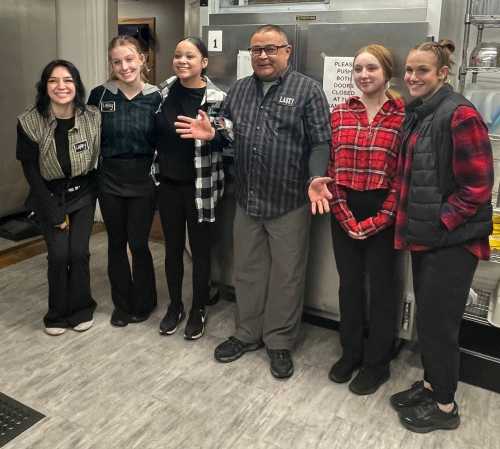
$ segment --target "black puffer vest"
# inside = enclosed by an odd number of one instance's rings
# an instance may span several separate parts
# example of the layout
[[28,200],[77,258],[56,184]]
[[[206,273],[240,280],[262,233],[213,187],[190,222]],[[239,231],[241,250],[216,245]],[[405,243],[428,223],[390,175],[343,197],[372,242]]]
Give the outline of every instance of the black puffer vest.
[[448,231],[441,221],[441,209],[448,196],[456,190],[456,183],[454,178],[452,165],[453,147],[450,128],[453,112],[461,105],[474,106],[462,96],[453,92],[450,86],[445,85],[428,101],[424,103],[419,99],[407,106],[407,118],[404,125],[404,144],[410,133],[416,133],[418,137],[413,152],[413,159],[408,197],[406,238],[408,243],[425,245],[431,247],[442,247],[458,245],[468,241],[488,236],[492,230],[492,210],[491,201],[479,207],[475,215],[452,231]]

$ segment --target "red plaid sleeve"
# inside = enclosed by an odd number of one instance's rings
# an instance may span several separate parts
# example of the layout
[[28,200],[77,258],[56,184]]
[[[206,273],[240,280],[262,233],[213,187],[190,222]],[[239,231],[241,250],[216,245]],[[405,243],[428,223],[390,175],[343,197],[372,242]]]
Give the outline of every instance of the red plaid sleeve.
[[364,236],[368,237],[392,225],[394,221],[397,205],[398,196],[397,191],[392,185],[389,193],[382,206],[382,207],[374,217],[370,217],[358,223],[359,230]]
[[355,232],[359,232],[358,224],[347,204],[347,195],[345,189],[341,186],[333,182],[327,185],[332,194],[332,198],[330,201],[330,208],[335,218],[346,232],[350,231]]
[[[364,236],[368,237],[392,225],[394,222],[398,204],[399,188],[398,175],[397,177],[397,170],[390,182],[390,187],[388,195],[377,214],[373,217],[369,217],[359,223],[359,230]],[[401,137],[398,133],[396,148],[400,148],[401,142]]]
[[441,214],[441,220],[448,230],[453,230],[477,212],[478,207],[490,201],[493,182],[493,166],[491,145],[489,140],[487,127],[476,110],[467,106],[460,106],[454,113],[452,117],[451,128],[452,139],[454,148],[452,161],[454,176],[458,187],[456,191],[452,193],[442,207]]

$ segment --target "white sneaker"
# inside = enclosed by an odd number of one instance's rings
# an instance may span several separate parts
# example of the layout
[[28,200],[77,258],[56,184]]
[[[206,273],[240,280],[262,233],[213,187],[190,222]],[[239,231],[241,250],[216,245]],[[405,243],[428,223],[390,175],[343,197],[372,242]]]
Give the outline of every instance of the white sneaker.
[[92,320],[85,322],[83,322],[74,327],[73,326],[73,330],[78,332],[82,332],[86,331],[92,327],[94,323],[94,322],[93,318]]
[[65,333],[67,329],[66,328],[52,327],[45,327],[44,332],[45,330],[45,333],[51,336],[57,336],[61,335]]

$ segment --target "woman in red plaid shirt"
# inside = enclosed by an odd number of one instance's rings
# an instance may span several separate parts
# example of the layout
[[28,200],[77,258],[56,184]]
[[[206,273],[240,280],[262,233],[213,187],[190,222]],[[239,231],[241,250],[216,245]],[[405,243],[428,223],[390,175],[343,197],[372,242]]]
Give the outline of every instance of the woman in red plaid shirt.
[[[390,376],[389,368],[397,324],[398,302],[396,287],[396,252],[394,248],[394,219],[397,202],[394,186],[400,142],[400,132],[404,117],[404,105],[402,99],[387,89],[387,84],[392,77],[393,59],[389,50],[380,45],[372,44],[362,48],[356,53],[353,65],[353,80],[362,93],[360,97],[355,96],[334,108],[331,118],[332,130],[331,156],[327,174],[331,181],[328,185],[332,198],[329,205],[333,215],[331,223],[334,254],[340,279],[339,297],[341,316],[340,332],[343,355],[332,367],[329,374],[331,380],[338,383],[348,382],[356,369],[361,368],[348,387],[352,392],[361,395],[374,393]],[[368,280],[370,304],[369,315],[369,338],[364,342],[364,327]],[[317,208],[321,211],[321,203]]]
[[486,126],[476,109],[464,97],[455,93],[446,82],[449,72],[454,44],[448,41],[422,43],[411,50],[407,58],[405,80],[414,101],[407,106],[397,184],[400,194],[397,213],[395,238],[396,248],[411,250],[414,289],[417,306],[417,327],[424,370],[422,381],[417,382],[409,389],[391,396],[391,404],[398,412],[402,424],[410,430],[421,433],[458,427],[460,420],[454,397],[457,386],[459,366],[458,334],[473,276],[479,259],[489,259],[488,236],[492,228],[491,217],[491,192],[493,181],[492,154]]

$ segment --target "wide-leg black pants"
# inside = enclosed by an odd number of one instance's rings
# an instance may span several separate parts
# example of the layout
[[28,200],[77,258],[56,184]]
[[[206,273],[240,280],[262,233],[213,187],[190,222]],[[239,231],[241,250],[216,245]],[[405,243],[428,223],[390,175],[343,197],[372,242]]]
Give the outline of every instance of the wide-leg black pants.
[[48,311],[44,318],[45,327],[74,327],[79,324],[91,320],[96,304],[91,295],[89,267],[89,241],[93,224],[95,201],[69,214],[69,220],[70,224],[68,230],[62,230],[47,223],[40,223],[47,246],[48,254],[48,282],[49,286]]
[[[344,357],[354,362],[362,362],[364,366],[385,369],[391,360],[396,331],[399,306],[396,264],[398,254],[394,249],[394,227],[388,228],[364,240],[351,239],[332,216],[332,235],[335,258],[340,281],[339,296],[341,318],[340,325],[340,334]],[[368,339],[364,341],[365,318],[368,317]],[[370,300],[367,314],[367,292]]]
[[[157,297],[152,256],[149,248],[148,241],[153,219],[155,204],[155,197],[153,193],[147,196],[131,197],[124,197],[102,192],[99,195],[99,202],[106,227],[108,236],[108,275],[110,280],[112,299],[115,309],[125,318],[129,316],[145,316],[150,314],[157,305]],[[127,251],[127,244],[130,250],[132,258],[130,267]]]

